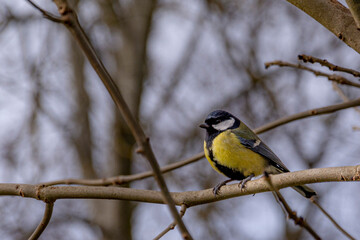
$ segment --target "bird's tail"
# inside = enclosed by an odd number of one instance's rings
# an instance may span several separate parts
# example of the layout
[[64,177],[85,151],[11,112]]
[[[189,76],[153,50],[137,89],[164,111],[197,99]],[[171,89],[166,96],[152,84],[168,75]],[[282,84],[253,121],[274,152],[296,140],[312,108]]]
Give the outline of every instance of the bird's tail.
[[309,187],[305,185],[300,185],[302,186],[297,186],[291,187],[298,192],[303,196],[307,198],[309,198],[313,196],[316,196],[317,195],[315,191]]

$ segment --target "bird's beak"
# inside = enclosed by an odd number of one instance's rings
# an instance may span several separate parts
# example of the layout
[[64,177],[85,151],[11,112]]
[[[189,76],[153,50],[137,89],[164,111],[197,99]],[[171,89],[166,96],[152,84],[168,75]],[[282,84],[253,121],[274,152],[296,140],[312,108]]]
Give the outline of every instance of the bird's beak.
[[201,128],[205,128],[206,129],[210,127],[208,124],[204,123],[203,123],[198,126]]

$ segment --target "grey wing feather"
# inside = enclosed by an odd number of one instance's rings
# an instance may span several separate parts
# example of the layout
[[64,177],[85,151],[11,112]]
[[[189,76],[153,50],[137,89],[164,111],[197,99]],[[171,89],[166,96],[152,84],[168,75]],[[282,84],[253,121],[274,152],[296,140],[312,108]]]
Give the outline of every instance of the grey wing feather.
[[[273,153],[269,147],[262,142],[256,134],[249,129],[243,122],[241,126],[233,131],[243,145],[247,148],[259,154],[269,160],[269,164],[278,171],[283,172],[290,172],[277,156]],[[301,186],[297,186],[291,187],[307,198],[317,195],[315,191],[307,186],[303,185]]]
[[255,133],[254,133],[249,129],[251,132],[250,134],[247,130],[247,133],[245,137],[250,137],[253,139],[249,139],[243,138],[241,132],[237,131],[235,133],[239,139],[242,144],[246,147],[257,153],[261,155],[270,161],[270,165],[272,165],[276,168],[280,170],[282,172],[289,172],[289,171],[286,167],[276,155],[272,152],[270,148],[266,145],[257,137]]

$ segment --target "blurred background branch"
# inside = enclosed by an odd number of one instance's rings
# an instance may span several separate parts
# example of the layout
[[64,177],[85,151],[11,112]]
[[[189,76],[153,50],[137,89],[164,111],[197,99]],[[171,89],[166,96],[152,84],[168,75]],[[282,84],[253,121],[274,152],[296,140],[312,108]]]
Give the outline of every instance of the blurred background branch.
[[[150,164],[154,173],[154,177],[160,188],[164,198],[164,200],[168,206],[171,214],[179,227],[179,231],[184,239],[192,239],[192,238],[176,209],[174,202],[170,195],[165,181],[161,173],[160,168],[149,141],[149,139],[145,134],[141,126],[133,115],[114,81],[98,56],[90,41],[79,22],[75,10],[68,4],[66,0],[54,0],[61,18],[55,18],[45,11],[38,7],[30,0],[27,0],[46,17],[55,22],[60,22],[64,24],[77,42],[93,68],[111,96],[120,113],[130,130],[132,135],[136,140],[138,147],[137,152],[144,156]],[[152,10],[157,3],[157,2],[153,0],[151,7]],[[85,140],[90,139],[89,136],[85,136]],[[85,146],[91,146],[91,143],[90,143]],[[79,93],[82,94],[83,90]]]
[[281,204],[287,213],[288,218],[292,219],[296,225],[298,225],[305,229],[311,234],[313,238],[319,240],[321,239],[318,234],[306,221],[302,216],[298,217],[296,212],[293,210],[291,208],[284,198],[281,194],[276,187],[273,186],[272,182],[271,177],[269,174],[265,173],[265,179],[268,183],[270,187],[270,188],[274,193],[276,197],[279,201],[279,204]]
[[[81,23],[136,119],[140,121],[147,135],[151,138],[153,149],[161,166],[168,165],[179,159],[186,159],[202,151],[203,134],[197,126],[211,110],[219,108],[232,112],[253,128],[292,114],[335,104],[342,100],[340,92],[349,99],[358,99],[360,90],[339,84],[336,92],[328,81],[320,81],[311,74],[300,70],[264,69],[262,64],[277,59],[288,62],[300,53],[312,55],[349,69],[359,69],[358,56],[358,31],[349,10],[336,1],[297,1],[299,6],[317,19],[321,14],[324,18],[320,24],[294,6],[283,1],[243,0],[159,1],[154,6],[152,1],[113,1],[71,1]],[[57,179],[98,179],[142,173],[149,170],[147,163],[139,159],[134,148],[135,140],[125,122],[120,116],[105,89],[69,34],[61,25],[45,21],[25,0],[18,3],[6,0],[1,3],[0,14],[0,126],[0,182],[23,182],[28,183],[51,182]],[[57,202],[51,221],[41,236],[45,239],[143,239],[147,236],[155,236],[165,229],[172,220],[165,207],[128,201],[78,200],[62,200]],[[359,124],[359,116],[357,111],[340,111],[333,114],[304,119],[263,134],[262,138],[291,170],[358,164],[360,135],[356,128]],[[271,239],[302,239],[310,237],[303,230],[285,220],[271,194],[266,193],[201,205],[186,213],[186,222],[196,239]],[[0,199],[0,214],[4,217],[0,224],[0,233],[4,238],[23,239],[30,235],[43,215],[43,203],[30,199],[5,197]],[[359,191],[358,184],[335,183],[315,185],[323,206],[355,237],[360,236],[357,224]],[[172,192],[194,191],[213,187],[221,178],[203,161],[198,161],[164,175]],[[336,229],[324,223],[325,219],[311,204],[299,198],[298,194],[286,189],[281,192],[297,212],[310,221],[324,239],[343,237]],[[155,181],[151,178],[125,184],[133,189],[158,189]],[[52,2],[35,1],[54,15],[57,11]],[[177,231],[169,231],[164,238],[179,239]],[[314,70],[331,74],[317,65],[311,65]],[[348,73],[336,73],[350,80]]]
[[[345,97],[341,91],[343,99],[346,103],[338,104],[321,108],[309,110],[289,116],[281,118],[265,125],[257,128],[254,131],[255,133],[260,134],[285,124],[298,120],[319,115],[332,113],[341,110],[358,106],[360,106],[360,99],[356,99],[351,101]],[[74,184],[92,186],[122,185],[130,182],[135,181],[154,176],[152,171],[145,172],[129,175],[123,175],[106,178],[98,179],[69,179],[59,180],[48,182],[42,183],[39,185],[50,186],[64,184],[69,185]],[[187,159],[170,164],[161,168],[161,172],[164,173],[183,167],[187,165],[195,162],[205,157],[203,152],[201,152]],[[296,148],[299,154],[303,159],[305,158],[300,150]],[[316,159],[322,159],[319,155]],[[324,141],[324,146],[328,143]],[[329,138],[324,138],[326,140]]]

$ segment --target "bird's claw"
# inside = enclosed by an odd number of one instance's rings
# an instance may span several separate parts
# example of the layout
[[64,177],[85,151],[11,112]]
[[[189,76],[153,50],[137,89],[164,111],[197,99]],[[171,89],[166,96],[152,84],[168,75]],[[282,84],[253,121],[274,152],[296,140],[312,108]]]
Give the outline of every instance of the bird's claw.
[[225,183],[227,182],[222,182],[218,184],[213,188],[213,193],[215,196],[215,197],[219,194],[220,190],[221,187],[227,184]]
[[247,177],[239,182],[238,187],[240,187],[240,192],[245,188],[245,184],[249,181],[254,177],[254,174],[251,174],[251,175]]
[[233,179],[230,179],[226,180],[222,182],[221,182],[214,187],[213,189],[213,193],[215,196],[215,197],[219,194],[220,190],[220,188],[228,183],[228,182],[233,181]]

